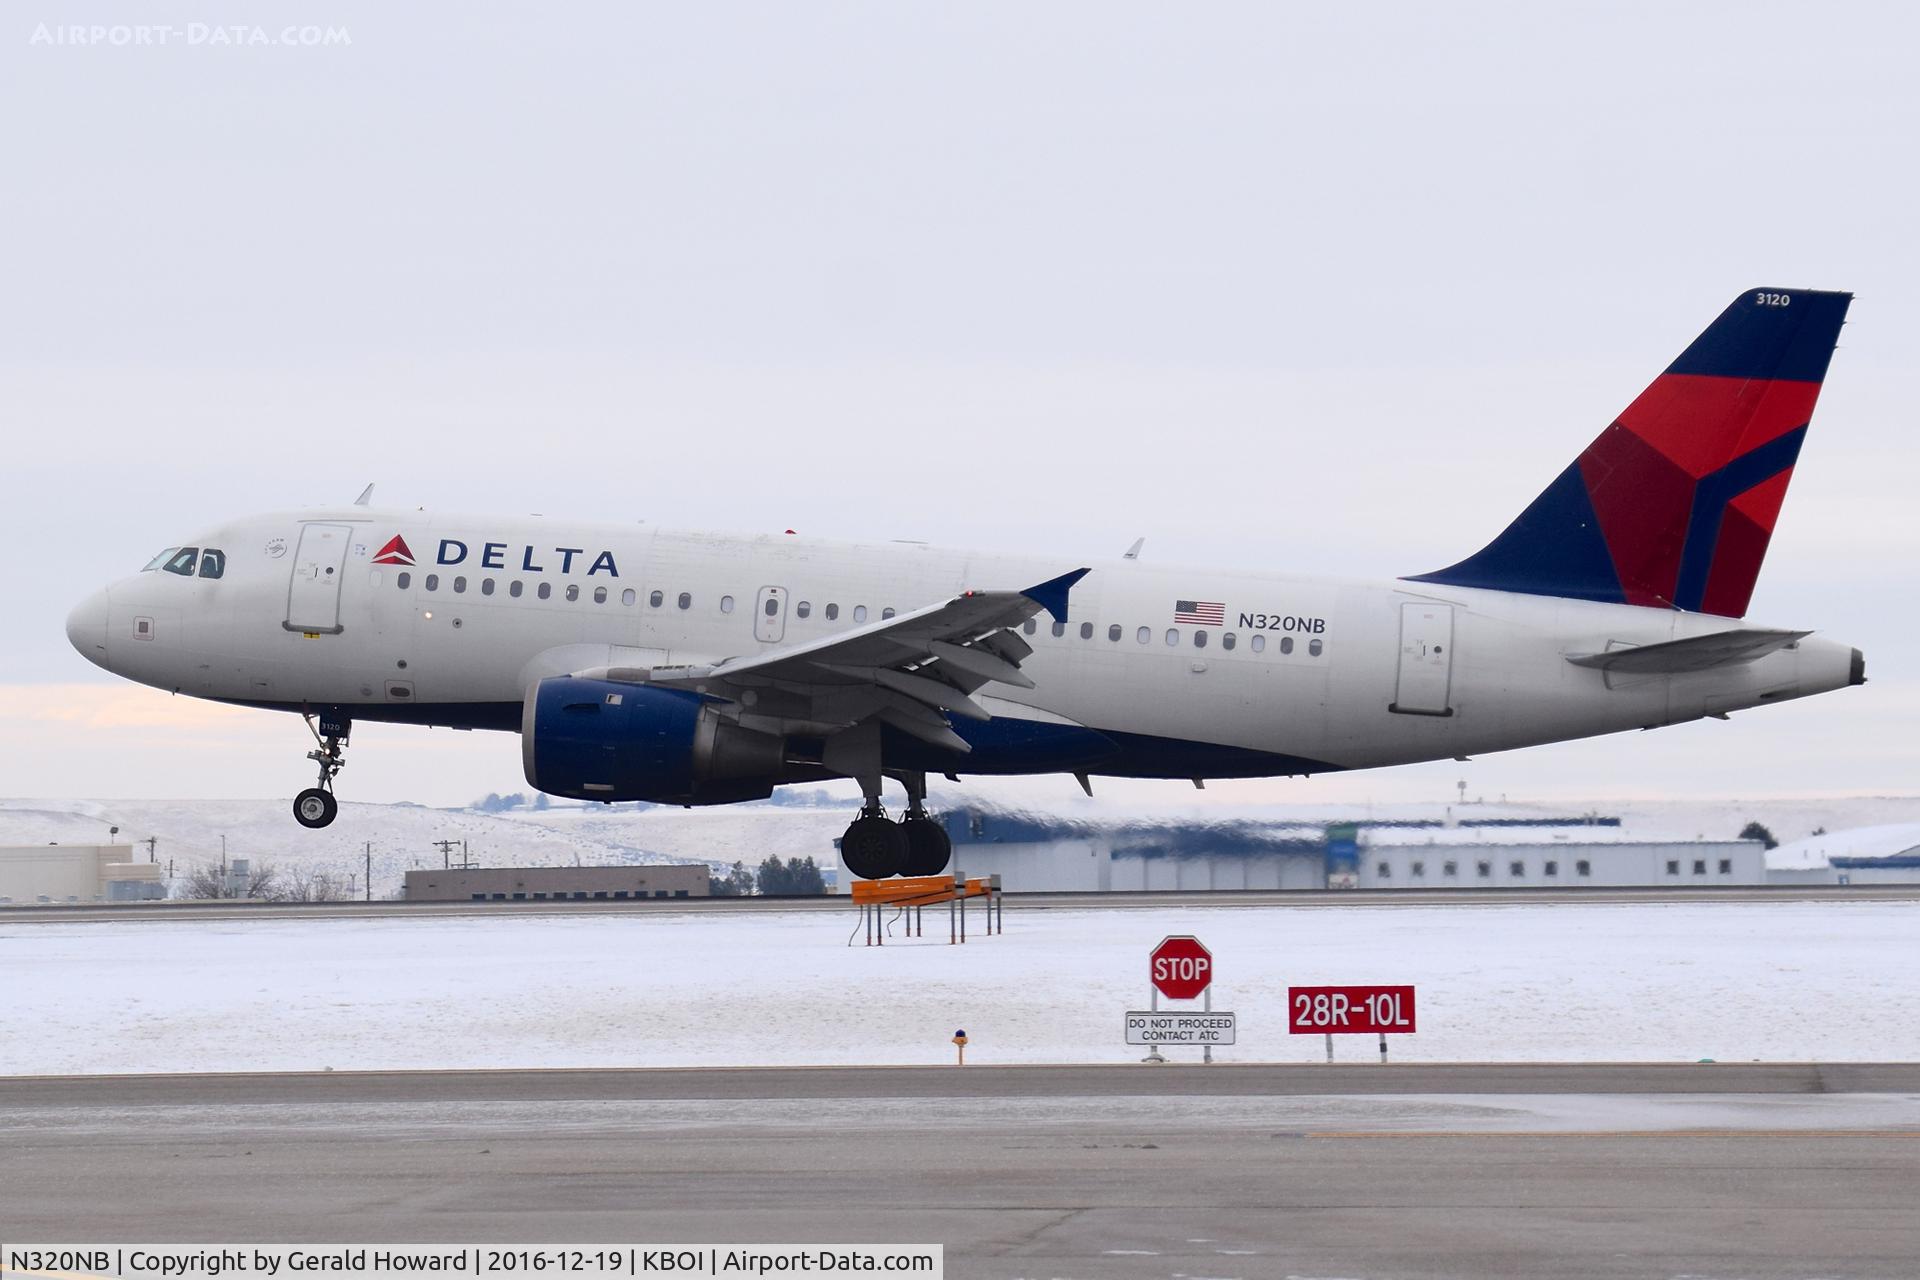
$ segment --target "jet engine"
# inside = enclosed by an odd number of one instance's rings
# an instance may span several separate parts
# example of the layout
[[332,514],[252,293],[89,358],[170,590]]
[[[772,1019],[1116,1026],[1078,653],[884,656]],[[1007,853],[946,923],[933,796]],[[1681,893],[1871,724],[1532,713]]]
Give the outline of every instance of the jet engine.
[[528,781],[541,792],[572,798],[603,801],[643,801],[689,805],[728,803],[767,797],[784,770],[784,741],[779,737],[745,729],[723,716],[716,701],[691,692],[567,675],[538,680],[525,698],[522,726],[523,767]]

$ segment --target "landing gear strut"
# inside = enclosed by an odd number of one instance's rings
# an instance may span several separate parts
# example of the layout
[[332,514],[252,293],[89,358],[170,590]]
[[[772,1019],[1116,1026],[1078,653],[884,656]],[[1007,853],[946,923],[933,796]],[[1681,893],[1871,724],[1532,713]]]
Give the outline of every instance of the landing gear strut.
[[322,714],[317,726],[313,714],[303,711],[303,717],[317,744],[316,749],[308,753],[307,758],[317,763],[319,770],[318,786],[301,791],[293,801],[293,812],[297,822],[310,829],[324,828],[334,821],[338,807],[332,790],[334,777],[345,765],[344,751],[350,734],[351,721]]
[[908,773],[901,776],[908,792],[909,804],[901,825],[907,839],[908,851],[900,872],[907,876],[936,876],[946,869],[951,857],[951,842],[947,832],[925,809],[926,778],[924,773]]
[[951,843],[946,831],[925,809],[925,774],[916,772],[897,774],[908,791],[908,807],[900,822],[888,818],[881,804],[878,776],[872,777],[860,815],[847,829],[841,841],[842,862],[850,873],[861,878],[881,879],[896,875],[921,876],[941,874],[951,859]]

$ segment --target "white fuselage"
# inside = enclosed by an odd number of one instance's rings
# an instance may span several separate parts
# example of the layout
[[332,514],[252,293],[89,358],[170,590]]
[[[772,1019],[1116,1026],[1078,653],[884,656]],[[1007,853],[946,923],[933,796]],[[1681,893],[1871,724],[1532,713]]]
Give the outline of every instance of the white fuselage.
[[[1086,772],[1179,777],[1238,776],[1368,767],[1444,758],[1684,721],[1839,688],[1858,678],[1858,655],[1843,645],[1813,637],[1746,663],[1675,675],[1621,677],[1570,664],[1570,657],[1724,631],[1738,623],[1700,614],[1398,581],[1358,583],[1156,564],[978,553],[899,543],[849,544],[795,536],[733,536],[527,518],[470,517],[352,507],[251,517],[214,530],[193,545],[225,552],[217,579],[152,569],[117,582],[78,608],[68,626],[77,647],[101,666],[134,680],[195,697],[372,719],[509,728],[532,681],[584,669],[710,663],[816,639],[973,590],[1017,590],[1087,564],[1064,625],[1043,614],[1028,634],[1030,690],[995,683],[980,691],[994,717],[1083,726],[1114,737],[1127,748]],[[1178,602],[1221,606],[1219,626],[1175,620]],[[1044,762],[1002,767],[985,751],[956,772],[1047,771]],[[375,563],[397,536],[415,563]]]

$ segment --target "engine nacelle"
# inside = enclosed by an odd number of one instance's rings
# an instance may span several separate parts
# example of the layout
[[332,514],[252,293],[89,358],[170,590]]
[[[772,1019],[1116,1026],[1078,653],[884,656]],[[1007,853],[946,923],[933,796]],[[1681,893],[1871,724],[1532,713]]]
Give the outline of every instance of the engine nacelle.
[[542,678],[525,697],[522,728],[523,767],[528,781],[541,792],[572,798],[605,801],[639,800],[678,804],[716,804],[768,797],[784,768],[784,742],[778,737],[745,729],[721,716],[712,700],[691,692],[570,676]]

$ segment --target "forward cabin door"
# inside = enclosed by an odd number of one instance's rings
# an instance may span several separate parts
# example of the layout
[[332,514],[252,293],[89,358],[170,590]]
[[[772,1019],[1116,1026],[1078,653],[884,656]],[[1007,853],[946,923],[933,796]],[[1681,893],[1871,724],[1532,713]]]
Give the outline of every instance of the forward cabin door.
[[1450,704],[1451,668],[1453,657],[1453,606],[1412,601],[1402,605],[1398,673],[1395,696],[1389,710],[1399,713],[1444,716],[1453,714]]
[[344,574],[344,564],[352,531],[351,526],[339,524],[307,523],[303,526],[293,563],[285,630],[312,634],[338,634],[342,629],[339,621],[341,581]]
[[756,602],[755,617],[755,638],[764,642],[778,642],[783,639],[788,601],[788,592],[784,587],[768,586],[760,589]]

